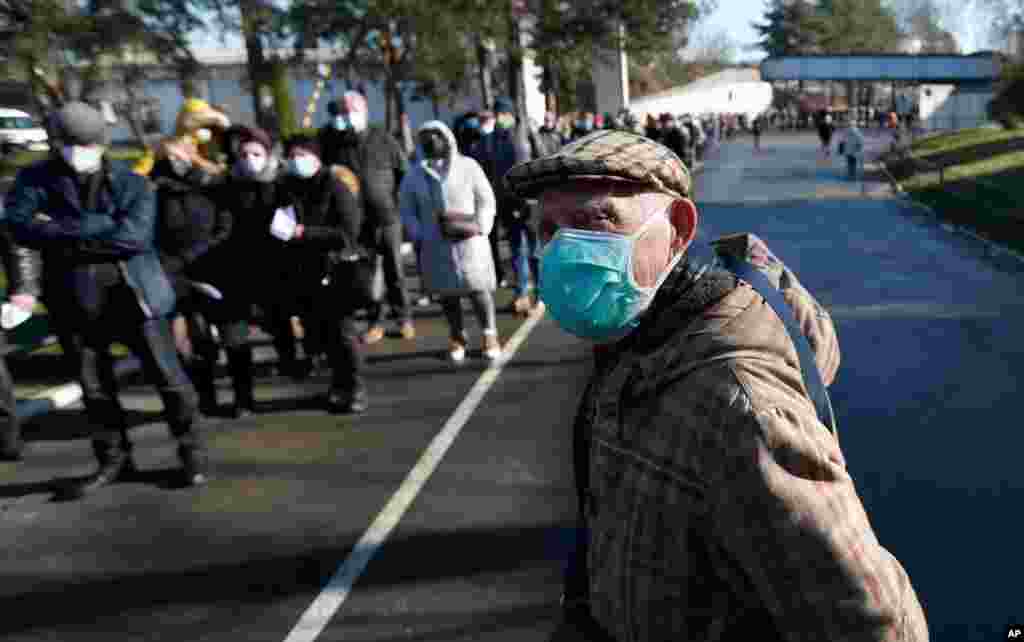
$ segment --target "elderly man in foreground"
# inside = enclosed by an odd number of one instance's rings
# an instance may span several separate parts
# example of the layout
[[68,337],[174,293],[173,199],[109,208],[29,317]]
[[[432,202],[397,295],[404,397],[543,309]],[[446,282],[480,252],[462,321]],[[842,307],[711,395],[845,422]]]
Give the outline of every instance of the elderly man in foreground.
[[[631,133],[604,131],[582,138],[554,155],[516,166],[506,176],[507,186],[522,197],[539,197],[542,214],[541,298],[562,329],[595,343],[596,367],[577,414],[574,439],[576,477],[583,525],[577,564],[567,577],[563,621],[552,640],[680,641],[705,640],[925,641],[929,636],[921,607],[904,568],[877,540],[850,477],[834,431],[821,420],[792,330],[798,336],[821,391],[834,377],[840,357],[830,316],[755,236],[743,235],[722,239],[710,247],[701,240],[686,167],[668,148]],[[739,279],[739,262],[757,271]],[[764,283],[775,289],[764,298]]]

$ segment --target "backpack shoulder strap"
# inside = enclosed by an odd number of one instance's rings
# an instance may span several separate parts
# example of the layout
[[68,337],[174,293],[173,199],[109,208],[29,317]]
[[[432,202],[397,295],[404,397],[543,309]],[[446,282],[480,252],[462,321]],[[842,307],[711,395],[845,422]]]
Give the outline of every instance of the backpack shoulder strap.
[[814,405],[820,421],[832,434],[837,435],[837,427],[829,396],[820,374],[810,346],[798,322],[779,291],[772,284],[765,275],[747,261],[741,261],[731,257],[723,257],[725,265],[732,273],[746,282],[763,297],[783,323],[796,349],[799,359],[803,381],[810,399]]

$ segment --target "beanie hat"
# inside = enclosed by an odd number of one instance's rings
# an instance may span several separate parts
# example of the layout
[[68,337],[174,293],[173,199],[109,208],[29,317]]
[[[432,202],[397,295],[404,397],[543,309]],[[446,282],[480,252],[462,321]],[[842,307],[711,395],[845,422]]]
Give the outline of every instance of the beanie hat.
[[75,145],[109,145],[110,141],[109,127],[102,113],[98,110],[83,102],[74,101],[67,104],[56,113],[56,124],[59,130],[61,138],[68,144]]
[[320,145],[316,138],[303,134],[298,134],[289,138],[284,145],[285,155],[288,156],[296,149],[300,149],[312,154],[319,158],[321,154]]
[[251,142],[255,142],[262,145],[269,155],[273,147],[273,142],[269,134],[263,129],[256,127],[247,127],[239,133],[238,141],[239,147]]
[[516,110],[513,101],[507,97],[499,97],[495,99],[493,106],[494,112],[499,113],[515,113]]

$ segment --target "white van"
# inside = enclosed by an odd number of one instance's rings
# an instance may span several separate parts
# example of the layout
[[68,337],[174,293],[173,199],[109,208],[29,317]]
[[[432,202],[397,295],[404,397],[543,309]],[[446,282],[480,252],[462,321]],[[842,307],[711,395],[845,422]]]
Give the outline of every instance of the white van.
[[21,149],[36,151],[45,151],[49,149],[48,136],[44,128],[31,117],[28,113],[14,109],[0,108],[0,152],[7,153]]

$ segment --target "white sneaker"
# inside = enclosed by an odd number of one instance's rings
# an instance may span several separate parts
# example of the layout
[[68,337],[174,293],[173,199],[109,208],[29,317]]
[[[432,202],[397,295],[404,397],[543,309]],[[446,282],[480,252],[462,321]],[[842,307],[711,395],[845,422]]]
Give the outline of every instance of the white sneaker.
[[450,339],[448,355],[450,361],[456,364],[459,364],[465,361],[466,355],[465,345],[460,342]]
[[484,335],[482,349],[483,357],[489,361],[494,361],[501,357],[502,352],[497,335]]

